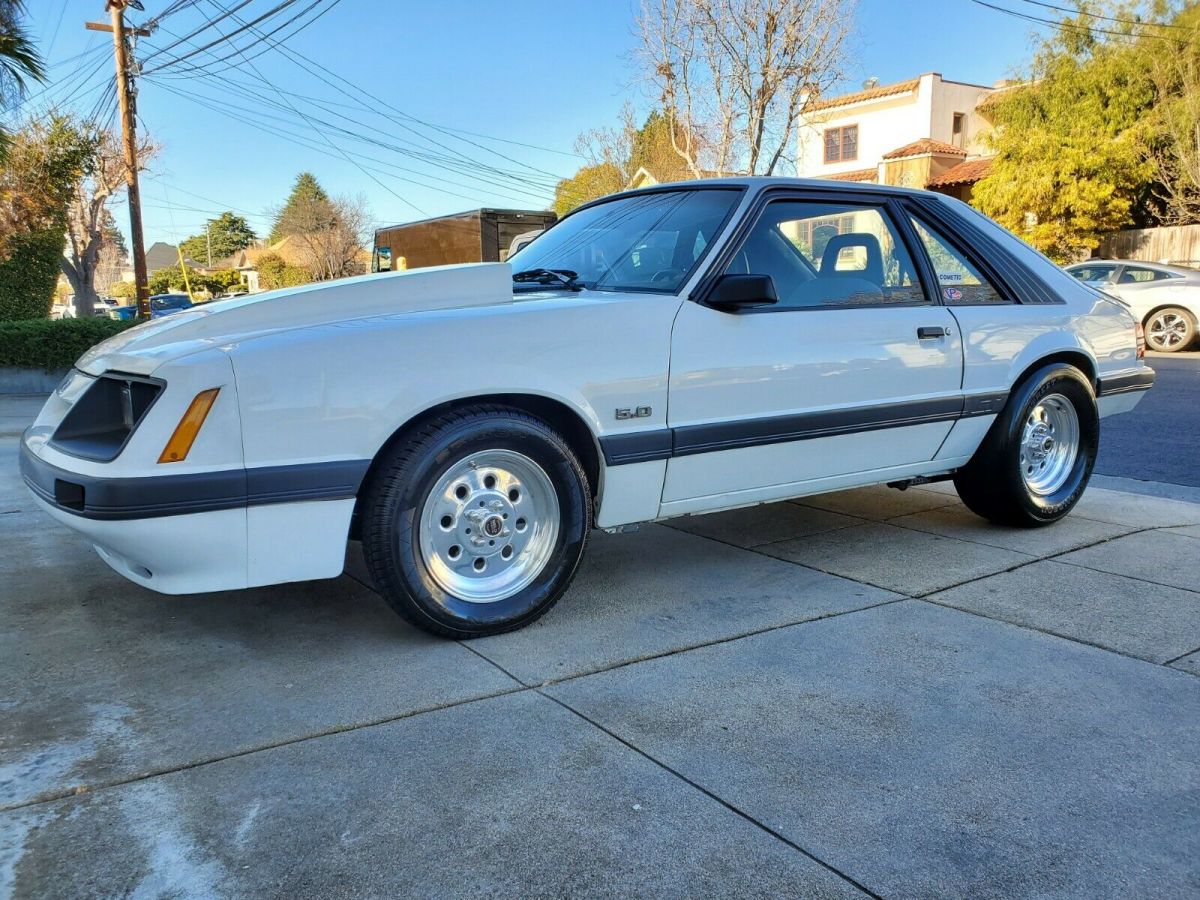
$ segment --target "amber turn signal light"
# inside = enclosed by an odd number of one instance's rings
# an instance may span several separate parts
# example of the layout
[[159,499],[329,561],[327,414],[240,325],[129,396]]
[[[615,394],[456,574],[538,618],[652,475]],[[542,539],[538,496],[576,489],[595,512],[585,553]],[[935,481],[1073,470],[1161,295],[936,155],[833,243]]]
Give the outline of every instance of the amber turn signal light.
[[183,461],[187,456],[221,388],[213,388],[198,393],[183,415],[158,459],[158,463],[169,463]]

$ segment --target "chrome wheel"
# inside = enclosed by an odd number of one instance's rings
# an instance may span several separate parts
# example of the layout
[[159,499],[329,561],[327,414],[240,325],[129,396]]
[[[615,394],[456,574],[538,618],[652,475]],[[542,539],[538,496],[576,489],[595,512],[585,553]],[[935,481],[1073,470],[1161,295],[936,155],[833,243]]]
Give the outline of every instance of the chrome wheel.
[[1080,433],[1079,419],[1074,406],[1065,396],[1056,393],[1048,395],[1038,402],[1029,413],[1023,428],[1020,450],[1021,475],[1030,491],[1038,496],[1047,496],[1060,489],[1067,481],[1079,455]]
[[1181,349],[1192,339],[1192,325],[1186,314],[1179,310],[1167,309],[1156,313],[1149,321],[1145,333],[1147,343],[1155,350],[1168,352]]
[[437,585],[453,597],[476,603],[493,603],[513,596],[533,582],[551,558],[559,533],[560,512],[557,495],[548,474],[535,462],[519,452],[495,449],[470,454],[455,464],[438,480],[425,502],[419,522],[419,548],[423,562]]

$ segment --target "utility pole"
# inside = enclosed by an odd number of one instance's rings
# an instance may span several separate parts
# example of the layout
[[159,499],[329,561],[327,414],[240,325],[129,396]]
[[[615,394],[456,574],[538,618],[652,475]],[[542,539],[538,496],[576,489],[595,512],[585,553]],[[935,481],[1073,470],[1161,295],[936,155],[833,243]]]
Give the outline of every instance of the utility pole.
[[[136,94],[131,67],[131,53],[124,21],[124,12],[127,6],[142,9],[141,0],[106,0],[106,9],[111,15],[111,26],[100,23],[85,23],[88,30],[109,31],[113,34],[117,92],[122,128],[123,147],[130,218],[131,246],[134,268],[136,296],[139,316],[145,318],[150,316],[148,282],[141,212],[135,124],[136,120]],[[148,36],[150,32],[140,29],[132,29],[137,35]]]

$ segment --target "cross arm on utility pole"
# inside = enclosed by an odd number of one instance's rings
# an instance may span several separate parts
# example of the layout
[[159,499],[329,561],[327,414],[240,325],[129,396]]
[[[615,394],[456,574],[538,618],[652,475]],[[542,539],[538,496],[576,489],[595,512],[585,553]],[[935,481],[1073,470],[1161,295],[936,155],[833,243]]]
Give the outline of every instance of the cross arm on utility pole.
[[[85,27],[87,30],[110,33],[113,33],[113,26],[107,23],[91,22],[85,22]],[[133,34],[142,37],[149,37],[153,34],[150,30],[142,28],[125,28],[126,34]]]

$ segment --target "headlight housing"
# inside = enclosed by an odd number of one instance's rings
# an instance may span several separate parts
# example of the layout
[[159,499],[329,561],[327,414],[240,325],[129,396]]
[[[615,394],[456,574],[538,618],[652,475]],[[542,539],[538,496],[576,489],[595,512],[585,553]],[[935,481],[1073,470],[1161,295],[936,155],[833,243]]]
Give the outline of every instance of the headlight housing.
[[106,373],[93,381],[65,415],[49,441],[50,445],[65,453],[84,458],[105,462],[115,459],[162,391],[164,384],[160,380],[119,373]]

